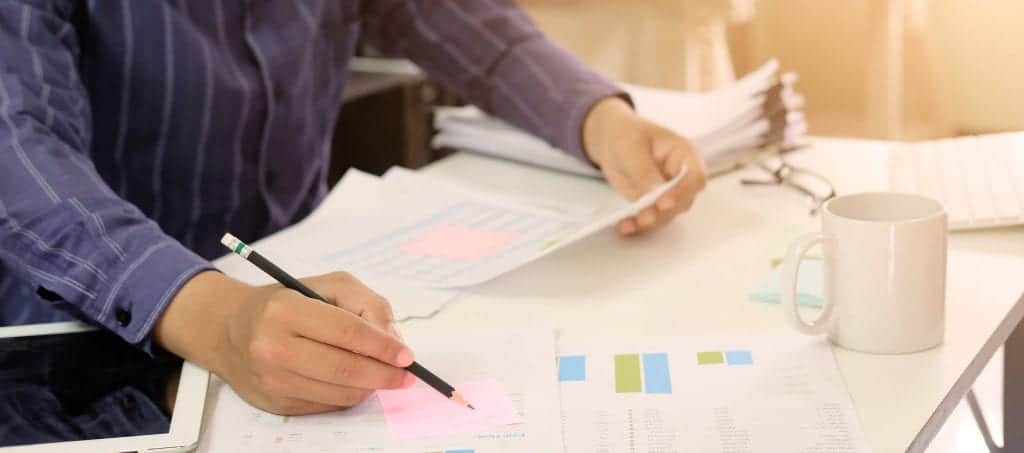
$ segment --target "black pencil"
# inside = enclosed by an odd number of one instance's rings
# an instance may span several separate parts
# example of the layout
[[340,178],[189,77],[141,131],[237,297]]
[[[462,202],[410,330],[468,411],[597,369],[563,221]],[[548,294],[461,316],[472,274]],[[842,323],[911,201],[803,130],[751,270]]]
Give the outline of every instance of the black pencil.
[[[307,297],[321,301],[325,303],[331,303],[326,299],[264,257],[240,240],[227,232],[222,238],[221,242],[235,253],[242,257],[266,273],[287,288],[294,290]],[[405,369],[422,381],[454,402],[461,404],[471,409],[475,409],[455,388],[433,373],[415,361]]]

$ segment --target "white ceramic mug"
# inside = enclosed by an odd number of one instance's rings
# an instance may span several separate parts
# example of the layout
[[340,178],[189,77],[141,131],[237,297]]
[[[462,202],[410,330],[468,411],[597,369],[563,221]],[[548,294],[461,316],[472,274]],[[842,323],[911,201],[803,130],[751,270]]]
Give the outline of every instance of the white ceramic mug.
[[[941,204],[929,198],[910,194],[880,192],[845,195],[828,201],[823,207],[822,232],[808,234],[795,241],[790,247],[783,265],[781,299],[786,317],[798,331],[811,335],[827,332],[832,342],[842,347],[863,352],[894,354],[916,352],[937,346],[943,341],[947,238],[947,216]],[[798,267],[806,251],[818,243],[822,243],[824,258],[824,302],[820,318],[809,324],[801,319],[795,300]]]

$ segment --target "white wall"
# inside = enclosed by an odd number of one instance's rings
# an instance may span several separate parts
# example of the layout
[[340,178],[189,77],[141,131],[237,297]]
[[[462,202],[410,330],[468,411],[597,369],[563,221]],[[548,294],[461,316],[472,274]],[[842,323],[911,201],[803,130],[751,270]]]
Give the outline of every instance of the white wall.
[[930,4],[932,25],[930,33],[939,52],[939,65],[947,75],[949,85],[945,91],[953,108],[953,116],[958,127],[966,131],[1016,130],[1024,129],[1024,0],[933,0]]

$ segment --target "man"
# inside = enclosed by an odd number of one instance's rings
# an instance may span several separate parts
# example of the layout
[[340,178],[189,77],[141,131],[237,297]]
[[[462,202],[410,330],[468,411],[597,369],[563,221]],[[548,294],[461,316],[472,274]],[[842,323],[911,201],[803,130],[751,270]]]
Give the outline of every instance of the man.
[[227,230],[253,241],[308,215],[324,194],[329,144],[354,43],[360,35],[379,49],[411,58],[438,81],[478,105],[599,166],[613,188],[634,199],[687,167],[690,173],[652,208],[616,225],[623,236],[652,230],[688,208],[705,182],[700,158],[684,139],[635,115],[619,89],[546,40],[511,0],[463,1],[282,1],[0,0],[0,324],[54,321],[73,316],[93,322],[151,353],[158,346],[212,370],[253,405],[281,414],[311,413],[352,406],[377,389],[408,385],[412,379],[403,369],[414,357],[394,332],[388,302],[351,277],[340,273],[307,279],[308,284],[333,302],[325,305],[276,286],[252,287],[215,272],[207,259],[223,254],[217,239]]

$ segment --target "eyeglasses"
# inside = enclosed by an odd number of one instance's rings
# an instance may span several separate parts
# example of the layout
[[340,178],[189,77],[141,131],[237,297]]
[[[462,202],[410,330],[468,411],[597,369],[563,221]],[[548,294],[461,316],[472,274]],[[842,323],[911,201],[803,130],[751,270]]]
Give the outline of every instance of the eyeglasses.
[[801,193],[809,198],[812,204],[810,211],[810,215],[816,215],[826,201],[837,196],[833,185],[827,178],[813,171],[790,165],[777,154],[770,154],[751,162],[768,175],[762,179],[743,178],[741,184],[747,186],[775,186],[788,187]]

